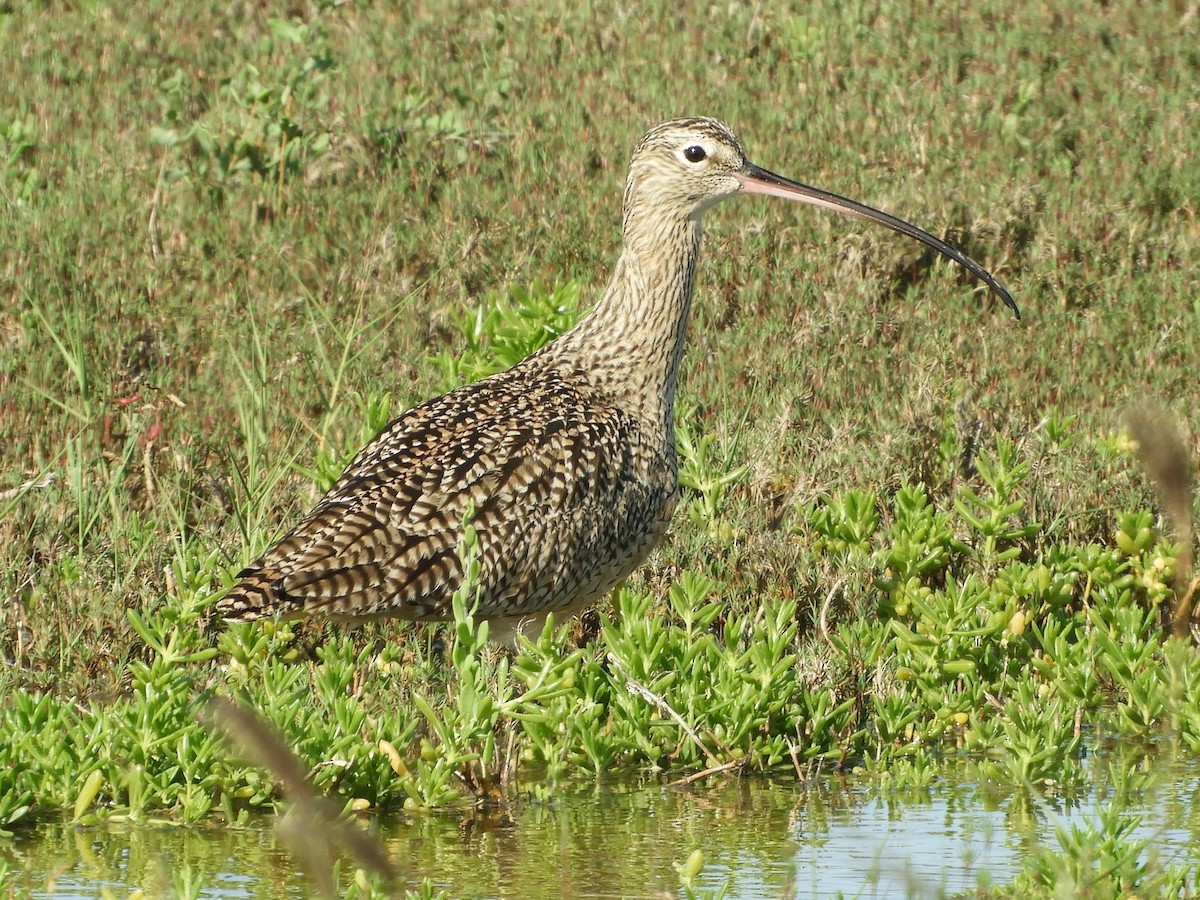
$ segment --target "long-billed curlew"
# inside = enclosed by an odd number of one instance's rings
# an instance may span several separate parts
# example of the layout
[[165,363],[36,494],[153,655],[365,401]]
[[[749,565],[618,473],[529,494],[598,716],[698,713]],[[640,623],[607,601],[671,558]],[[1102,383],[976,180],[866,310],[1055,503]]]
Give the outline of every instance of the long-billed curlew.
[[451,618],[451,597],[464,576],[460,556],[464,517],[472,507],[479,565],[477,617],[490,620],[492,638],[511,642],[517,630],[536,634],[548,613],[576,612],[612,590],[644,560],[664,535],[679,492],[673,412],[678,367],[684,344],[701,236],[701,213],[720,200],[739,193],[769,195],[808,203],[884,224],[937,250],[976,274],[1020,317],[1016,303],[992,275],[950,245],[904,221],[846,198],[786,179],[749,163],[735,135],[719,121],[700,117],[671,120],[652,128],[634,150],[624,195],[622,251],[609,285],[595,308],[570,331],[504,372],[422,403],[396,418],[356,456],[340,479],[295,529],[238,576],[242,579],[216,606],[228,621],[246,621],[279,613],[442,620]]

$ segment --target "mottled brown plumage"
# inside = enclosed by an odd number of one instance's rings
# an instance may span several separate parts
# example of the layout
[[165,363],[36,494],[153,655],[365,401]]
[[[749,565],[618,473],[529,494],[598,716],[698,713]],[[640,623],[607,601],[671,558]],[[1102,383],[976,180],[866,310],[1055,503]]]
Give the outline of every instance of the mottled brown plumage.
[[733,134],[715,119],[689,118],[662,123],[645,136],[634,152],[624,197],[623,248],[611,281],[596,307],[569,332],[505,372],[434,398],[402,414],[358,454],[335,486],[294,530],[240,575],[242,579],[216,606],[229,621],[245,621],[275,614],[320,614],[344,617],[393,616],[418,620],[442,620],[451,616],[450,599],[463,578],[460,547],[467,510],[478,535],[478,616],[493,621],[492,636],[512,641],[513,631],[538,629],[547,613],[576,611],[609,592],[638,566],[663,537],[679,492],[672,405],[687,325],[704,209],[738,191],[786,197],[877,221],[923,241],[978,274],[1017,312],[1007,292],[982,268],[934,237],[884,213],[775,175],[749,163]]

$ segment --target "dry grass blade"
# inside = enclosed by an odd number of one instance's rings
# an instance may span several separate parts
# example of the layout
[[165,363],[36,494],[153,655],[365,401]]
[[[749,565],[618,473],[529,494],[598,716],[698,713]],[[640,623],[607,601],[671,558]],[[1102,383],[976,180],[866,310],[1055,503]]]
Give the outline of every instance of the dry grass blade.
[[1157,491],[1179,548],[1175,576],[1175,602],[1171,611],[1171,632],[1183,638],[1189,635],[1192,616],[1192,600],[1198,585],[1192,577],[1192,548],[1191,483],[1193,464],[1174,417],[1161,408],[1149,405],[1141,408],[1127,410],[1124,416],[1126,427],[1136,443],[1138,455]]
[[671,782],[667,785],[669,788],[676,789],[687,787],[698,781],[708,777],[735,769],[745,768],[748,764],[748,757],[737,758],[721,764],[712,766],[703,770],[682,777]]
[[56,477],[54,472],[48,471],[41,474],[36,478],[27,480],[16,487],[0,490],[0,502],[5,502],[19,498],[27,493],[48,488],[54,485]]
[[202,715],[208,727],[221,729],[247,760],[267,770],[279,785],[291,807],[277,824],[278,832],[297,860],[311,876],[325,896],[337,896],[333,876],[334,863],[340,847],[345,850],[363,867],[391,880],[396,876],[384,847],[374,838],[343,818],[336,803],[316,793],[309,784],[302,763],[289,749],[280,736],[254,712],[222,698],[212,698]]
[[[610,662],[626,682],[626,688],[632,693],[641,697],[671,718],[691,740],[694,744],[715,767],[721,766],[719,760],[715,759],[697,733],[678,712],[674,710],[667,701],[642,684],[630,674],[615,654],[611,653],[607,656]],[[733,755],[731,750],[711,733],[709,735],[721,748],[728,757]]]

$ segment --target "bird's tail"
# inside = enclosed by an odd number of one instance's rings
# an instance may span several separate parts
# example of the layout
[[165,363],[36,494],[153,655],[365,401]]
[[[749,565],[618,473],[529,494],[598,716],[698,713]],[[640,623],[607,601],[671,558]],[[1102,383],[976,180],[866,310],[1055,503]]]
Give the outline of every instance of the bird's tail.
[[240,574],[242,580],[217,602],[215,609],[216,615],[227,622],[247,622],[270,617],[278,613],[294,612],[294,602],[289,600],[279,586],[284,573],[273,569],[247,569]]

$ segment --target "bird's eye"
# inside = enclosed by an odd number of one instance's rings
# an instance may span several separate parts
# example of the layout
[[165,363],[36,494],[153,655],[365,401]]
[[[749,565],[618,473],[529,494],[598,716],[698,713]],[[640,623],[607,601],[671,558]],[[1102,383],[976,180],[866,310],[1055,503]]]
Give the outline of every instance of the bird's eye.
[[698,145],[688,146],[684,151],[684,156],[689,162],[698,163],[704,160],[707,156],[705,149]]

